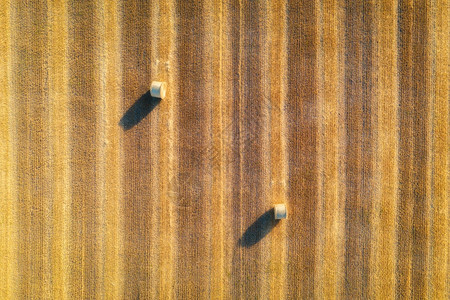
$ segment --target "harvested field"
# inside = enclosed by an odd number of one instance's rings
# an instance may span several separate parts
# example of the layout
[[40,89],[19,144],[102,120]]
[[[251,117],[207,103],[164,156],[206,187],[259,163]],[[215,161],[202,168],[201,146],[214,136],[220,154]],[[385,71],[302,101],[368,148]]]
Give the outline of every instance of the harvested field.
[[[394,299],[446,299],[450,298],[449,251],[449,3],[445,0],[344,1],[338,0],[121,1],[117,0],[81,1],[0,1],[0,299],[210,299]],[[148,94],[152,80],[168,82],[168,96],[160,101]],[[288,219],[275,222],[271,208],[277,203],[287,203]]]

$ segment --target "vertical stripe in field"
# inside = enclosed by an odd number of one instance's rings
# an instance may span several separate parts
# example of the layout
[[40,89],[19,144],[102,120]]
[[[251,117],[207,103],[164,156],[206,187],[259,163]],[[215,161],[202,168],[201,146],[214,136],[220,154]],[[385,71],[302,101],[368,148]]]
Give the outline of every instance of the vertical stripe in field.
[[28,274],[30,280],[30,292],[38,297],[49,297],[50,283],[50,263],[51,259],[49,251],[52,233],[50,229],[50,210],[52,206],[51,187],[51,175],[49,151],[50,147],[49,142],[48,83],[48,68],[47,45],[48,41],[47,18],[47,8],[45,3],[27,4],[27,9],[30,13],[30,30],[33,42],[28,41],[29,61],[27,68],[29,72],[28,83],[29,114],[25,117],[29,120],[30,158],[30,162],[28,171],[30,175],[30,217],[28,221],[30,225],[30,234],[27,246],[30,251],[30,262]]
[[[287,173],[286,168],[286,154],[285,117],[284,104],[286,100],[286,79],[285,73],[287,68],[286,55],[286,9],[287,3],[283,0],[271,2],[269,8],[270,12],[268,16],[269,20],[270,52],[269,60],[270,64],[270,79],[269,83],[270,89],[267,93],[270,97],[270,130],[270,184],[271,188],[269,196],[269,203],[273,204],[282,203],[287,203],[286,190]],[[287,231],[286,222],[282,222],[271,232],[270,259],[270,292],[268,295],[272,299],[282,299],[285,295],[287,289],[286,284],[286,272],[287,268],[286,251],[287,246],[286,231]]]
[[317,193],[318,197],[315,212],[314,224],[316,229],[315,234],[314,275],[314,297],[318,299],[324,299],[324,290],[322,286],[324,275],[323,265],[325,248],[324,249],[325,231],[323,230],[324,222],[325,204],[323,195],[324,174],[324,159],[323,159],[325,151],[324,146],[323,135],[324,101],[324,83],[323,78],[324,74],[323,55],[323,22],[324,18],[323,5],[322,1],[316,1],[314,11],[317,22],[315,30],[315,43],[317,47],[316,64],[315,69],[318,71],[315,73],[317,82],[317,110],[318,128],[316,144],[317,154]]
[[[139,293],[139,296],[151,298],[163,297],[159,295],[161,276],[162,271],[159,265],[155,263],[161,261],[160,258],[162,253],[161,246],[164,242],[161,238],[161,234],[160,218],[167,218],[165,210],[162,210],[160,189],[162,177],[160,171],[160,164],[164,151],[161,151],[160,143],[162,136],[165,130],[160,127],[162,113],[155,111],[153,120],[150,124],[149,131],[155,133],[152,138],[149,163],[151,180],[148,188],[153,200],[152,205],[148,207],[148,213],[151,217],[148,223],[148,235],[146,239],[150,240],[150,246],[146,252],[147,257],[145,266],[147,275],[146,282],[146,291]],[[150,87],[150,82],[154,80],[161,81],[167,81],[167,64],[163,63],[167,60],[163,57],[169,50],[164,51],[161,47],[161,40],[170,41],[170,36],[164,31],[166,28],[163,22],[167,23],[170,18],[164,9],[169,5],[159,0],[148,8],[150,11],[148,33],[151,39],[150,48],[150,57],[147,63],[149,66],[151,76],[143,82]],[[159,108],[162,112],[164,106],[163,101]],[[173,88],[170,84],[168,89],[172,90]],[[166,255],[171,255],[168,251]],[[170,275],[170,272],[165,273]],[[159,16],[166,16],[162,18]]]
[[229,221],[230,233],[230,241],[229,252],[232,257],[230,262],[231,284],[231,292],[232,298],[238,298],[243,297],[243,293],[242,254],[239,243],[243,231],[242,224],[241,185],[242,185],[241,158],[240,127],[241,78],[241,39],[240,35],[241,27],[241,8],[239,0],[234,0],[224,4],[224,19],[227,20],[227,32],[226,36],[230,38],[226,41],[225,61],[224,70],[227,70],[226,75],[226,83],[225,87],[229,91],[227,99],[227,126],[224,130],[229,133],[229,138],[226,142],[228,151],[226,160],[227,170],[226,176],[229,180],[227,187],[227,198],[230,199],[229,206],[232,210]]
[[226,149],[224,147],[227,133],[224,131],[226,118],[226,104],[227,100],[224,90],[224,55],[225,41],[224,28],[225,24],[224,15],[224,4],[219,0],[214,0],[210,8],[213,18],[208,18],[206,26],[212,28],[213,35],[212,82],[213,94],[212,109],[212,141],[211,148],[217,150],[217,155],[211,157],[212,171],[212,184],[211,207],[210,213],[211,221],[211,263],[210,267],[211,285],[211,292],[210,297],[214,299],[225,299],[229,296],[228,292],[229,286],[229,279],[226,275],[226,240],[225,240],[227,224],[225,222],[225,217],[230,212],[226,209],[225,202],[225,166]]
[[[278,200],[284,200],[287,208],[290,212],[288,196],[289,173],[288,166],[288,148],[287,121],[286,104],[288,89],[288,78],[287,74],[288,68],[288,45],[287,41],[288,37],[288,31],[287,6],[287,2],[283,0],[283,6],[281,14],[282,24],[281,23],[280,42],[282,46],[280,53],[280,69],[283,71],[280,75],[280,100],[279,104],[280,118],[280,132],[281,154],[280,161],[281,170],[280,179],[281,183],[280,198],[275,199],[278,203]],[[283,274],[279,286],[283,298],[286,298],[287,289],[288,253],[287,255],[288,243],[288,236],[287,227],[289,223],[285,222],[280,228],[284,232],[280,235],[283,241],[280,256],[282,267],[281,273]],[[276,251],[273,255],[277,255]]]
[[288,20],[287,29],[287,58],[288,62],[286,110],[287,136],[289,178],[287,196],[288,194],[289,217],[287,221],[289,242],[287,252],[288,267],[287,272],[287,298],[312,298],[314,294],[316,227],[315,220],[317,204],[319,199],[318,190],[318,150],[317,146],[319,125],[318,114],[319,110],[317,93],[318,83],[318,73],[316,72],[318,49],[316,28],[317,24],[315,3],[306,1],[302,2],[288,2],[287,15]]
[[122,69],[123,99],[121,121],[123,128],[123,207],[123,216],[124,220],[123,229],[126,233],[124,237],[124,298],[147,298],[150,287],[150,267],[149,254],[157,244],[157,238],[151,236],[151,223],[158,218],[158,214],[152,213],[152,208],[159,203],[157,195],[152,194],[152,185],[157,184],[159,177],[151,176],[156,166],[153,162],[157,157],[158,131],[154,131],[155,126],[158,122],[158,99],[150,97],[149,88],[152,79],[151,64],[151,49],[154,42],[151,30],[151,15],[154,8],[149,2],[123,2],[121,7],[122,37],[122,45],[121,50],[123,54]]
[[[31,3],[31,12],[32,25],[31,29],[33,42],[29,44],[31,60],[28,68],[30,72],[29,85],[30,113],[28,117],[30,121],[31,162],[29,171],[31,176],[31,199],[30,242],[28,246],[31,251],[31,270],[28,274],[31,278],[31,292],[38,297],[50,297],[51,285],[51,258],[49,250],[53,233],[51,227],[51,211],[53,205],[51,179],[51,170],[50,143],[48,99],[48,54],[47,50],[48,40],[48,24],[47,3]],[[30,9],[30,3],[27,8]]]
[[338,175],[337,186],[337,219],[335,224],[335,228],[338,242],[336,246],[337,256],[337,265],[336,298],[341,298],[345,295],[346,285],[346,217],[347,182],[345,174],[346,172],[346,151],[348,139],[347,135],[346,112],[346,60],[347,56],[346,45],[346,8],[344,0],[338,0],[337,5],[337,25],[338,29],[337,34],[338,41],[337,54],[338,66],[337,70],[338,74],[337,97],[338,101],[337,106],[338,122],[337,135],[338,139],[337,150],[337,171]]
[[373,290],[369,297],[381,299],[391,299],[395,297],[396,240],[396,223],[398,179],[398,116],[397,49],[397,2],[382,2],[378,8],[376,17],[378,28],[378,34],[377,38],[378,50],[379,75],[378,80],[378,125],[377,130],[378,134],[377,173],[377,184],[380,190],[377,196],[377,201],[374,205],[374,213],[371,221],[372,225],[374,251],[373,266],[374,271],[371,284]]
[[176,14],[174,1],[167,1],[161,0],[154,16],[165,16],[155,20],[158,35],[157,39],[158,43],[154,55],[152,52],[152,62],[156,65],[152,66],[158,76],[158,80],[166,80],[168,84],[167,98],[161,104],[161,111],[159,122],[155,125],[160,128],[160,139],[158,144],[160,151],[159,159],[154,162],[158,165],[155,170],[159,175],[159,182],[155,190],[160,192],[159,198],[160,204],[158,221],[160,229],[159,244],[159,269],[156,275],[159,279],[159,286],[155,293],[162,299],[176,299],[175,293],[177,284],[176,279],[175,259],[177,250],[176,243],[177,219],[176,215],[175,202],[177,198],[178,173],[178,153],[177,130],[178,126],[177,115],[178,106],[177,102],[178,86],[178,61],[175,53],[177,36],[176,29]]
[[46,202],[50,199],[49,147],[47,143],[48,137],[47,86],[47,82],[45,46],[47,42],[46,17],[46,7],[35,3],[30,6],[23,2],[16,2],[12,7],[11,22],[16,24],[11,37],[14,44],[12,51],[17,51],[18,55],[12,66],[13,71],[12,84],[14,88],[14,110],[13,114],[17,124],[17,134],[13,137],[19,142],[16,150],[17,160],[17,169],[13,172],[17,173],[18,203],[18,225],[16,229],[18,234],[18,281],[19,289],[15,297],[24,298],[33,295],[37,297],[43,297],[44,290],[49,287],[43,283],[49,257],[48,251],[44,250],[48,248],[48,239],[45,235],[45,220],[50,220],[47,216],[50,203]]
[[[161,267],[153,262],[160,262],[161,245],[163,245],[161,237],[160,219],[167,217],[162,213],[161,206],[160,181],[161,179],[159,167],[161,159],[161,153],[159,143],[162,135],[165,130],[160,131],[161,113],[154,120],[156,121],[150,123],[150,132],[159,134],[154,136],[155,146],[151,146],[150,166],[151,164],[150,173],[152,178],[149,189],[154,201],[149,210],[150,215],[159,216],[150,218],[149,227],[148,239],[152,241],[147,253],[148,259],[146,262],[148,270],[146,281],[148,281],[147,290],[138,296],[144,296],[148,298],[153,298],[162,297],[159,295],[161,276]],[[167,79],[161,76],[163,72],[160,71],[164,69],[164,60],[160,61],[161,27],[165,27],[160,22],[167,18],[160,18],[161,15],[165,15],[162,11],[161,2],[157,1],[150,10],[150,26],[149,31],[152,41],[151,43],[149,64],[151,77],[143,82],[150,84],[151,80],[166,81]],[[165,39],[170,40],[167,35]],[[169,89],[173,88],[169,84]],[[164,104],[160,104],[162,108]]]
[[412,37],[413,19],[412,0],[398,0],[398,35],[397,39],[398,55],[397,63],[398,67],[398,85],[399,109],[398,113],[399,117],[398,178],[397,230],[397,247],[396,284],[396,296],[400,298],[411,298],[412,250],[412,230],[413,196],[412,191],[413,169],[413,120],[414,109],[412,99],[412,66],[413,62],[412,49]]
[[412,292],[411,296],[414,298],[428,298],[428,259],[429,227],[430,223],[429,216],[429,200],[431,195],[429,193],[429,163],[430,161],[428,145],[430,145],[429,119],[429,113],[431,105],[430,88],[430,75],[429,54],[427,48],[429,40],[429,32],[427,26],[429,19],[429,6],[423,1],[414,1],[412,45],[413,64],[412,65],[412,82],[413,122],[413,159],[412,166],[413,170],[412,185],[412,198],[414,205],[412,218]]
[[104,177],[101,188],[103,192],[105,217],[103,227],[104,240],[102,266],[104,270],[104,276],[102,290],[103,297],[109,299],[117,299],[123,296],[123,279],[124,275],[123,264],[123,243],[122,194],[122,149],[121,145],[123,137],[121,129],[118,125],[121,111],[122,90],[121,85],[122,79],[121,56],[121,27],[119,5],[117,1],[103,1],[102,6],[103,11],[102,24],[104,37],[102,43],[103,53],[100,54],[103,59],[101,67],[102,79],[102,91],[100,108],[104,111],[103,122],[104,137],[98,141],[103,150],[103,157]]
[[53,232],[51,250],[51,280],[52,288],[51,295],[47,295],[48,298],[61,299],[67,299],[70,285],[70,266],[69,262],[71,211],[70,207],[71,195],[71,171],[69,161],[70,154],[69,149],[69,132],[70,124],[69,111],[68,78],[68,11],[67,2],[49,2],[48,12],[49,16],[49,91],[50,131],[52,166],[52,192],[53,204],[51,217]]
[[[204,1],[202,5],[203,16],[202,25],[204,29],[203,45],[202,78],[204,82],[202,85],[205,91],[202,98],[206,112],[204,120],[207,126],[204,130],[206,135],[205,142],[212,148],[217,150],[216,137],[213,131],[216,127],[214,123],[215,119],[215,111],[214,102],[216,101],[215,96],[216,91],[215,86],[214,75],[218,73],[213,72],[217,56],[220,52],[215,52],[215,34],[214,27],[215,21],[214,16],[215,10],[212,1]],[[213,194],[214,172],[217,168],[218,161],[222,158],[218,150],[212,157],[203,157],[207,164],[204,170],[203,180],[202,180],[204,199],[203,209],[205,209],[206,215],[203,222],[206,228],[202,234],[204,235],[207,243],[206,250],[203,258],[207,263],[202,275],[202,280],[200,284],[205,285],[201,288],[205,290],[206,297],[212,297],[212,280],[213,274],[220,274],[222,270],[213,268],[213,264],[218,258],[213,256],[213,237],[215,242],[220,241],[220,237],[217,236],[214,230],[213,222],[220,220],[220,216],[213,214],[213,205],[216,207],[221,205],[216,203]]]
[[321,198],[323,202],[322,226],[323,236],[323,255],[322,259],[319,263],[322,272],[320,285],[323,289],[321,296],[327,299],[337,299],[339,286],[338,280],[342,275],[339,271],[339,243],[342,243],[339,238],[339,229],[338,225],[339,217],[338,155],[339,147],[339,122],[338,105],[341,101],[339,76],[340,78],[340,62],[339,51],[343,48],[341,40],[339,36],[340,24],[339,3],[335,0],[325,1],[322,5],[322,59],[321,86],[323,93],[321,124],[322,162],[323,173]]
[[361,233],[360,231],[362,250],[362,298],[369,298],[374,297],[375,291],[375,287],[373,283],[376,282],[375,273],[376,266],[373,253],[377,246],[377,232],[372,231],[374,220],[377,220],[377,211],[379,204],[379,175],[377,162],[378,160],[377,152],[378,142],[378,101],[377,97],[379,76],[378,71],[377,50],[378,46],[377,39],[379,33],[376,24],[376,5],[375,1],[366,1],[363,4],[362,33],[361,90],[362,90],[361,133],[360,143],[361,151],[361,155],[359,159],[361,163],[361,184],[359,192],[361,196]]
[[431,187],[432,188],[431,201],[431,216],[432,220],[431,229],[431,243],[429,256],[433,259],[430,268],[430,290],[429,297],[433,299],[446,299],[450,296],[448,284],[449,272],[449,206],[449,196],[448,192],[449,186],[449,101],[449,49],[450,45],[449,36],[449,24],[448,19],[450,6],[447,1],[437,0],[434,5],[432,18],[435,22],[435,37],[434,80],[434,100],[432,124],[433,128],[432,146],[433,152]]
[[72,198],[71,209],[72,219],[70,235],[70,262],[71,280],[69,298],[93,297],[99,289],[98,282],[101,275],[98,262],[101,249],[99,243],[99,223],[100,205],[98,197],[97,159],[98,123],[100,88],[99,66],[97,46],[97,29],[95,23],[98,17],[95,3],[91,1],[75,2],[68,5],[69,39],[69,76],[68,80],[69,90],[70,145],[71,187]]
[[211,47],[210,28],[206,28],[206,8],[202,2],[193,3],[184,1],[176,3],[176,18],[178,19],[177,46],[178,89],[177,93],[178,107],[178,125],[179,175],[178,196],[176,200],[177,250],[175,281],[177,282],[176,291],[176,298],[197,299],[206,298],[210,293],[210,264],[209,257],[211,241],[209,235],[210,230],[209,215],[211,196],[211,159],[217,159],[217,154],[211,146],[211,117],[212,87],[208,84],[211,74]]
[[223,63],[222,67],[223,81],[223,119],[221,131],[223,132],[224,140],[223,145],[224,167],[224,206],[228,208],[228,212],[224,217],[224,235],[227,239],[224,243],[224,259],[225,273],[227,277],[228,286],[225,285],[224,298],[237,298],[241,297],[241,264],[239,246],[237,243],[241,235],[241,220],[240,216],[241,212],[240,197],[240,155],[239,132],[239,120],[240,82],[239,61],[240,63],[240,38],[239,34],[240,24],[239,2],[237,0],[223,3],[223,37],[222,41],[223,45]]
[[106,189],[105,185],[106,167],[106,113],[106,73],[105,75],[106,61],[104,53],[106,44],[102,38],[105,36],[105,26],[104,21],[105,17],[105,12],[104,7],[101,1],[96,1],[92,12],[95,16],[92,26],[96,29],[96,46],[94,54],[97,60],[93,65],[95,69],[94,74],[97,83],[96,90],[94,94],[97,98],[95,103],[96,109],[96,115],[95,160],[95,180],[96,190],[95,198],[96,206],[95,211],[96,217],[94,221],[96,233],[94,242],[96,245],[94,261],[93,263],[96,276],[95,290],[92,295],[97,299],[101,299],[105,297],[104,291],[105,283],[105,264],[105,244],[106,222]]
[[399,183],[398,218],[398,264],[396,272],[397,280],[397,295],[401,297],[413,297],[424,298],[428,297],[428,268],[430,229],[429,215],[430,181],[430,152],[429,147],[431,138],[430,127],[430,114],[432,102],[430,95],[430,54],[426,48],[429,43],[429,30],[427,26],[429,18],[429,8],[425,2],[399,1],[399,30],[398,42],[399,52],[398,67],[400,72],[399,77],[400,124]]
[[[166,242],[162,238],[160,220],[165,219],[170,211],[166,211],[162,205],[161,200],[163,196],[160,189],[163,178],[160,171],[160,167],[164,154],[164,147],[160,147],[160,142],[166,130],[161,128],[162,117],[165,105],[164,107],[164,102],[160,104],[160,113],[153,118],[154,122],[150,122],[149,131],[153,133],[150,153],[150,173],[151,179],[149,189],[151,195],[153,199],[152,205],[148,208],[151,217],[148,224],[149,228],[147,239],[151,241],[150,246],[146,252],[147,257],[145,267],[148,271],[146,279],[147,283],[145,292],[138,295],[150,298],[164,297],[159,294],[160,289],[161,274],[165,274],[168,278],[171,270],[164,270],[154,262],[166,261],[161,258],[172,254],[161,246]],[[161,47],[162,40],[171,42],[171,37],[167,32],[168,28],[165,24],[169,23],[170,18],[167,12],[167,8],[169,4],[162,1],[157,1],[150,8],[150,23],[148,31],[151,39],[150,58],[148,62],[151,76],[143,82],[150,86],[150,82],[154,80],[159,81],[167,81],[167,53],[170,51]],[[174,87],[169,83],[170,92]],[[166,16],[162,18],[159,16]],[[165,252],[161,251],[162,248]]]
[[[269,98],[264,92],[265,69],[264,62],[265,49],[266,45],[264,25],[264,5],[260,2],[241,1],[240,48],[240,86],[241,92],[239,112],[240,126],[240,166],[242,179],[240,197],[242,207],[241,216],[242,228],[239,244],[241,255],[242,293],[249,298],[261,298],[266,294],[264,291],[265,275],[267,264],[266,248],[268,239],[262,239],[273,226],[273,218],[263,217],[264,213],[270,208],[267,202],[267,185],[266,180],[268,173],[267,165],[271,160],[264,160],[265,151],[269,151],[267,143],[267,136],[262,135],[267,131],[267,102]],[[260,227],[251,227],[259,219]],[[254,235],[254,239],[249,239],[250,235]],[[264,221],[258,218],[268,218]]]
[[345,284],[343,297],[355,299],[363,297],[365,285],[363,281],[364,277],[363,236],[362,194],[363,174],[361,160],[362,156],[363,110],[363,105],[368,104],[363,92],[362,63],[365,52],[362,44],[364,36],[363,27],[363,3],[358,1],[348,1],[345,7],[345,73],[345,118],[347,142],[345,147],[345,172],[346,186],[345,219]]
[[[271,98],[272,82],[271,66],[272,62],[271,57],[271,28],[269,23],[272,10],[272,3],[262,1],[260,6],[259,27],[260,34],[259,41],[260,48],[259,61],[260,74],[259,91],[259,97],[251,97],[252,101],[260,106],[260,113],[261,117],[257,124],[259,132],[258,138],[255,142],[260,146],[260,155],[261,173],[259,183],[260,187],[258,188],[261,192],[260,203],[261,208],[267,210],[271,209],[273,205],[271,184],[272,180],[272,172],[271,133],[270,135],[273,110]],[[259,265],[258,276],[260,280],[259,293],[259,297],[262,298],[270,294],[270,285],[271,277],[269,271],[270,271],[272,254],[270,250],[272,243],[268,235],[265,239],[264,236],[259,243],[260,260]],[[269,233],[278,222],[271,219],[270,226],[266,229]]]
[[16,140],[15,136],[16,122],[13,106],[14,92],[12,85],[12,77],[13,67],[12,63],[15,57],[15,53],[11,49],[12,45],[11,10],[9,1],[2,1],[0,4],[0,28],[2,28],[0,35],[0,56],[3,58],[0,63],[0,137],[2,142],[0,145],[0,194],[3,195],[0,205],[0,264],[1,268],[0,281],[0,298],[9,299],[18,294],[17,287],[18,271],[17,267],[18,255],[18,238],[16,231],[18,225],[17,220],[17,183],[15,175],[16,165]]

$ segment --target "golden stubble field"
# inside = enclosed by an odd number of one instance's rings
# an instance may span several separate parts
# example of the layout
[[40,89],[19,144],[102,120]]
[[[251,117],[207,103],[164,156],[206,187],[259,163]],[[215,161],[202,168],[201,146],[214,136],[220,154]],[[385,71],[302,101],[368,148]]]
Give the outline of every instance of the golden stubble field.
[[[445,299],[449,297],[449,5],[447,1],[341,1],[337,0],[295,1],[165,1],[10,1],[0,1],[0,299],[42,298],[47,299],[148,299],[265,298],[370,299],[414,298]],[[168,82],[168,97],[160,102],[147,93],[152,79]],[[270,210],[275,203],[287,203],[289,219],[275,222]]]

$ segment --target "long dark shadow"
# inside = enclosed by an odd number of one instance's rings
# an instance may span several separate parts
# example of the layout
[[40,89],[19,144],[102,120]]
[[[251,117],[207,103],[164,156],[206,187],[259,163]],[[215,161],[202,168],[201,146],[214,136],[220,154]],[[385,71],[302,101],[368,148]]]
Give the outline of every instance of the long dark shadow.
[[151,96],[150,91],[148,91],[140,97],[125,113],[119,122],[119,124],[124,130],[128,130],[136,125],[143,119],[160,103],[161,99],[157,98]]
[[259,242],[263,238],[278,224],[280,220],[276,220],[274,217],[274,209],[272,208],[259,217],[245,232],[239,240],[238,242],[240,246],[245,247],[250,247]]

